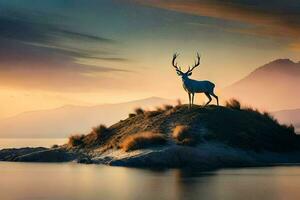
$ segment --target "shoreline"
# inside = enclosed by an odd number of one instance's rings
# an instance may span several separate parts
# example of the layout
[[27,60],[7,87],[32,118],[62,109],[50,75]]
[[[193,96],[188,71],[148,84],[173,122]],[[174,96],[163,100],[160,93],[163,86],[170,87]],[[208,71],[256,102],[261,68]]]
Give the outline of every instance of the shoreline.
[[40,147],[32,148],[28,147],[24,148],[13,148],[0,150],[0,161],[8,162],[53,163],[66,163],[70,162],[82,164],[91,164],[111,166],[117,166],[144,169],[180,169],[191,168],[206,171],[231,168],[268,167],[281,166],[300,166],[300,151],[280,153],[268,152],[264,151],[259,153],[251,151],[247,151],[215,143],[208,143],[193,147],[185,147],[172,145],[165,147],[160,147],[141,150],[138,150],[128,153],[121,151],[113,151],[97,155],[90,155],[86,152],[76,152],[67,150],[61,147],[57,148],[48,148]]

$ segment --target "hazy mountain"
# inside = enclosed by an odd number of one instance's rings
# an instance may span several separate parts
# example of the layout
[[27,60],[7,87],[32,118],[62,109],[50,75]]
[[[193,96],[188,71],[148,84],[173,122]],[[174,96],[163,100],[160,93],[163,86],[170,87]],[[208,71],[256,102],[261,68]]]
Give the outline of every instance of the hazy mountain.
[[141,106],[146,109],[150,109],[154,107],[166,104],[174,103],[174,101],[155,97],[144,99],[130,102],[115,104],[106,104],[88,107],[78,106],[66,106],[50,110],[44,110],[24,113],[17,116],[5,119],[0,121],[0,137],[4,137],[39,138],[60,138],[69,136],[72,133],[85,133],[91,129],[91,127],[101,124],[110,125],[117,122],[121,119],[126,118],[130,112],[132,112],[134,108]]
[[247,76],[239,81],[224,89],[223,94],[226,98],[233,97],[237,98],[244,103],[257,107],[268,110],[278,110],[300,108],[300,95],[299,91],[300,87],[300,62],[296,63],[288,59],[279,59],[269,63],[258,68]]
[[274,112],[273,115],[281,122],[287,124],[291,124],[291,123],[295,126],[296,130],[296,132],[300,133],[300,109],[295,109],[293,110],[285,110]]

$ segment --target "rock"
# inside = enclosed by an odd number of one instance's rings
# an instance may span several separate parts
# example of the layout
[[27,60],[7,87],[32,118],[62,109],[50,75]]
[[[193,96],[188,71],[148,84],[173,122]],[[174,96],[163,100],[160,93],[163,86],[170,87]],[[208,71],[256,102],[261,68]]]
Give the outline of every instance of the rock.
[[91,164],[93,164],[94,163],[92,159],[87,156],[83,156],[85,157],[79,157],[77,160],[78,163]]
[[16,149],[17,148],[4,149],[0,150],[0,161],[12,161],[16,158],[20,156],[36,152],[41,151],[47,150],[47,148],[41,147],[32,148],[28,147],[24,147],[26,148],[22,148]]
[[13,161],[24,162],[66,162],[74,160],[77,158],[77,155],[73,153],[68,152],[62,149],[45,149],[47,150],[38,151],[31,153],[22,155],[15,158],[14,159]]

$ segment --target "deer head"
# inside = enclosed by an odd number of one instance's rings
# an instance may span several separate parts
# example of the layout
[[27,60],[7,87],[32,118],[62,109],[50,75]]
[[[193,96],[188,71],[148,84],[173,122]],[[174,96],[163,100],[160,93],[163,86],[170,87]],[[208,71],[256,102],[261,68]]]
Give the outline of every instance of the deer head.
[[192,71],[198,66],[200,65],[200,57],[198,53],[197,54],[197,60],[195,62],[194,66],[187,68],[189,69],[185,72],[182,72],[181,68],[177,66],[177,62],[175,62],[175,61],[179,54],[175,53],[173,56],[172,63],[173,67],[175,68],[178,75],[178,76],[187,77],[192,75]]

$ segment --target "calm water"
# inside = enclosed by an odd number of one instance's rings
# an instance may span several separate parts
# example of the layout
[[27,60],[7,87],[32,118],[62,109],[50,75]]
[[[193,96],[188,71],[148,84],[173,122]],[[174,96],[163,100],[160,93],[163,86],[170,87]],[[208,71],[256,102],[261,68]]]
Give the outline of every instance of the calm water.
[[[273,200],[300,199],[300,167],[280,167],[258,168],[229,169],[203,173],[195,171],[169,170],[163,171],[154,171],[128,168],[93,165],[84,165],[72,163],[64,164],[18,163],[0,162],[0,200],[96,200],[100,199],[107,200],[115,199],[119,200],[161,200],[166,199],[179,200],[183,199],[220,200],[258,200],[256,199]],[[62,144],[66,142],[66,139],[0,139],[0,148],[32,146],[43,146],[48,147],[54,144]]]
[[172,170],[162,171],[154,171],[116,167],[77,164],[73,163],[65,164],[42,164],[16,163],[0,162],[0,199],[7,200],[97,200],[101,199],[106,200],[114,199],[127,200],[159,200],[168,199],[177,200],[181,199],[222,200],[246,200],[251,199],[255,200],[260,199],[268,200],[287,199],[300,199],[300,167],[279,167],[220,170],[215,172],[204,173],[189,171]]
[[35,139],[13,139],[7,138],[9,139],[4,138],[0,138],[0,149],[7,148],[11,148],[16,147],[14,148],[27,147],[50,147],[54,144],[61,145],[59,144],[63,144],[67,142],[67,140],[66,138],[50,139],[44,138],[40,139],[33,138]]

